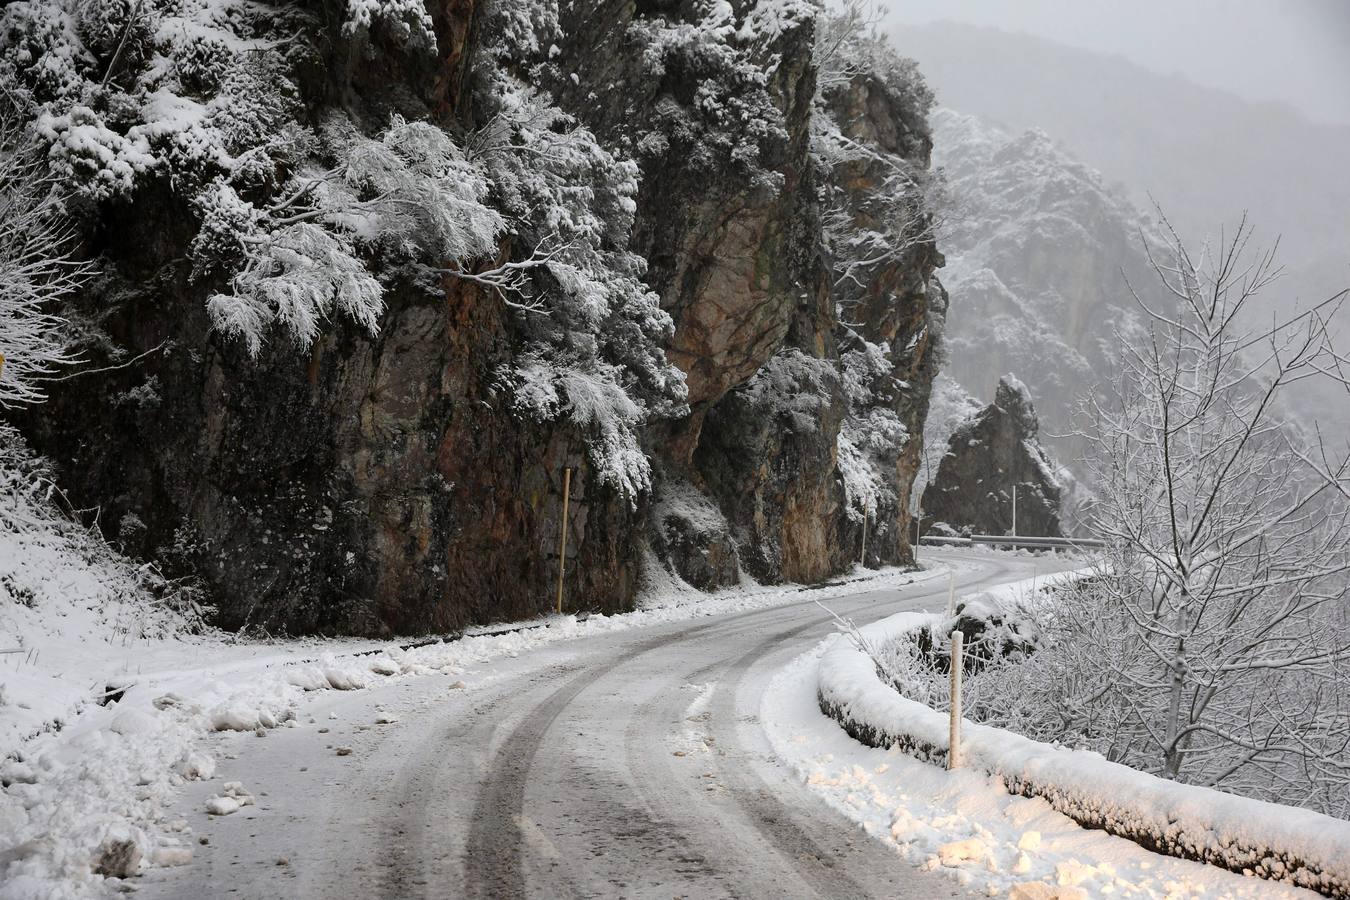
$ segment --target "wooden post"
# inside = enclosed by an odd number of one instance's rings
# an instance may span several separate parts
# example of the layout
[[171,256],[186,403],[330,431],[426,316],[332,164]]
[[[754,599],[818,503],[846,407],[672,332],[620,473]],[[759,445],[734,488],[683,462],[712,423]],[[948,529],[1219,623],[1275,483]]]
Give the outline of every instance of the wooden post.
[[859,563],[860,566],[865,566],[865,555],[867,531],[867,525],[870,506],[870,502],[865,500],[864,507],[864,514],[862,526],[862,544],[860,552]]
[[565,557],[567,541],[567,532],[568,510],[570,498],[570,485],[571,467],[565,469],[564,488],[560,536],[559,565],[559,572],[557,588],[557,613],[561,616],[563,609],[563,590],[565,570]]
[[950,713],[948,770],[954,770],[960,766],[961,683],[962,673],[962,652],[963,634],[958,630],[951,634],[950,673],[950,692],[951,696]]

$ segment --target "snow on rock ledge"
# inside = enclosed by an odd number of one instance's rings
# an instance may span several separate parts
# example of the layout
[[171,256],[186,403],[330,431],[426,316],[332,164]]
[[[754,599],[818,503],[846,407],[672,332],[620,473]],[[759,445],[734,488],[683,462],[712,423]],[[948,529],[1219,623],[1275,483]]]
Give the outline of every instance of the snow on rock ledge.
[[[962,763],[1000,777],[1010,793],[1042,798],[1056,810],[1084,826],[1131,840],[1152,851],[1215,865],[1236,872],[1292,884],[1338,898],[1350,898],[1350,823],[1302,809],[1258,801],[1204,788],[1176,783],[1108,761],[1096,753],[1059,748],[999,729],[967,722],[963,724]],[[860,743],[879,748],[895,747],[926,761],[945,765],[948,752],[948,716],[902,696],[880,678],[871,659],[847,639],[837,638],[820,660],[817,691],[820,709]],[[941,619],[933,614],[901,613],[860,629],[865,642],[875,646]]]

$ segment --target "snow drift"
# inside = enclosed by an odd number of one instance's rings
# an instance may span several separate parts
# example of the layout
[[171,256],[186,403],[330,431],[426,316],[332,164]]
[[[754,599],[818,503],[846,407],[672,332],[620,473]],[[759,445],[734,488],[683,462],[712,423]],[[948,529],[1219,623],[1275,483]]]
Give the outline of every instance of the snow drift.
[[[1160,853],[1219,866],[1235,872],[1293,884],[1339,898],[1350,898],[1350,824],[1321,814],[1172,782],[1111,762],[1094,753],[1051,746],[1003,730],[966,722],[963,726],[962,759],[965,765],[1000,777],[1009,793],[1042,798],[1058,811],[1087,828],[1100,829]],[[872,747],[896,747],[923,760],[945,765],[948,752],[948,716],[900,695],[879,676],[871,657],[853,642],[838,637],[820,660],[817,690],[819,707],[856,739]],[[859,629],[859,638],[868,645],[879,645],[940,620],[935,614],[903,613]],[[1013,585],[1004,589],[1010,593],[1023,585]]]

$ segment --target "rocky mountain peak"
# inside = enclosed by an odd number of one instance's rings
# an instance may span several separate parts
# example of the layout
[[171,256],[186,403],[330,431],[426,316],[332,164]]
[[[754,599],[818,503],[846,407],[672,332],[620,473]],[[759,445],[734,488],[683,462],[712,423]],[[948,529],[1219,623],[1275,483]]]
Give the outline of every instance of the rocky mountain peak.
[[935,477],[924,490],[922,506],[927,521],[940,522],[965,532],[1000,535],[1014,532],[1014,493],[1016,497],[1015,530],[1018,535],[1062,536],[1060,505],[1072,479],[1040,444],[1037,418],[1028,388],[1013,375],[1005,375],[999,381],[993,402],[967,419],[952,435]]
[[993,406],[1007,415],[1015,424],[1019,432],[1026,438],[1037,438],[1039,430],[1039,424],[1029,390],[1025,384],[1012,374],[1008,374],[1001,377],[996,388]]

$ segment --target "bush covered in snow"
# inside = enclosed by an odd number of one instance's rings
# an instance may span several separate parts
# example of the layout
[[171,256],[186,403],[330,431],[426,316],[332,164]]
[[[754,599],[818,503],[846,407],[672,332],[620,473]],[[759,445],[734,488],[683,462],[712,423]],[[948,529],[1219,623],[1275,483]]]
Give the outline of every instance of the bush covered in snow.
[[764,19],[809,19],[817,12],[803,0],[773,0],[759,5],[742,26],[738,26],[736,12],[728,2],[693,3],[697,14],[684,21],[657,15],[633,23],[631,35],[642,43],[644,64],[651,75],[698,86],[692,103],[664,102],[657,106],[653,127],[640,146],[659,156],[673,147],[686,152],[695,166],[711,171],[728,163],[750,182],[771,190],[779,188],[782,177],[765,164],[763,148],[787,139],[782,116],[766,86],[768,67],[760,56],[765,39],[771,39],[777,25]]
[[[963,637],[963,714],[972,720],[1001,727],[1012,727],[1023,712],[1015,698],[1006,697],[1001,676],[1005,669],[1023,664],[1046,645],[1047,636],[1032,606],[1020,599],[998,599],[978,596],[961,601],[950,617],[941,617],[872,649],[879,672],[901,694],[936,710],[950,710],[951,635],[959,630]],[[1077,585],[1060,585],[1055,587],[1056,594],[1077,589]]]
[[[1334,897],[1350,897],[1350,825],[1317,813],[1175,783],[1113,762],[1088,749],[1073,749],[1033,740],[988,724],[965,724],[962,729],[961,764],[997,776],[1009,793],[1038,798],[1080,824],[1134,841],[1151,850],[1313,889]],[[948,750],[948,715],[940,710],[945,703],[942,634],[948,633],[953,620],[936,615],[904,613],[837,637],[821,657],[817,686],[819,707],[857,739],[873,747],[897,747],[924,760],[945,764]],[[1012,611],[1040,608],[1046,600],[1025,597],[1032,585],[1025,582],[999,589],[997,597],[978,597],[966,604],[967,626],[980,633],[986,653],[979,653],[963,692],[963,706],[985,708],[1008,701],[1009,693],[985,690],[979,680],[1028,664],[1044,652],[1024,652],[1046,636],[1037,637]],[[1066,589],[1058,578],[1055,593]]]
[[472,159],[485,170],[523,258],[483,270],[454,269],[451,274],[488,286],[518,311],[526,346],[515,363],[500,374],[520,413],[542,421],[565,417],[592,438],[591,459],[601,482],[632,498],[650,488],[650,464],[639,446],[638,431],[649,416],[674,416],[686,410],[684,375],[666,360],[662,347],[673,335],[674,323],[642,280],[647,263],[628,248],[637,191],[637,165],[603,148],[593,134],[501,68],[492,75],[497,112],[468,142]]

